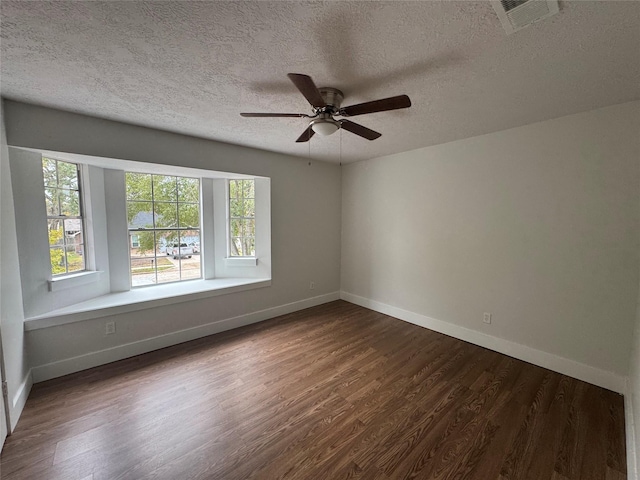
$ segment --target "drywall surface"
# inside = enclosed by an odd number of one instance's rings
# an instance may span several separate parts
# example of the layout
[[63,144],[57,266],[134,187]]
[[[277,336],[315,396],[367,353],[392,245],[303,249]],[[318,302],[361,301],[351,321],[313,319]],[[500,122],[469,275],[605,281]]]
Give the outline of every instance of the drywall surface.
[[630,358],[627,390],[625,394],[625,406],[627,445],[628,467],[628,478],[631,480],[636,480],[640,479],[640,472],[638,462],[640,462],[640,289],[639,287],[635,324],[635,328],[633,336],[631,357]]
[[[627,375],[638,289],[639,243],[638,181],[640,170],[640,102],[632,102],[477,137],[349,165],[343,168],[342,249],[341,291],[533,348],[623,377]],[[492,313],[492,324],[483,324],[483,312]]]
[[28,380],[29,369],[25,352],[24,319],[22,304],[22,295],[18,254],[18,242],[16,234],[16,221],[12,191],[10,165],[5,130],[5,112],[2,106],[2,116],[0,151],[0,190],[1,196],[0,215],[0,326],[2,334],[2,352],[4,356],[6,378],[9,395],[9,416],[13,427],[17,422],[28,393]]
[[[97,319],[28,332],[30,360],[35,367],[157,337],[207,324],[339,291],[341,190],[341,171],[338,165],[319,162],[308,163],[305,159],[251,149],[38,107],[7,101],[5,105],[8,145],[106,157],[271,177],[271,207],[272,281],[269,287],[210,298],[101,319]],[[104,336],[106,320],[116,320],[116,335]],[[309,290],[310,281],[315,282],[315,290]]]

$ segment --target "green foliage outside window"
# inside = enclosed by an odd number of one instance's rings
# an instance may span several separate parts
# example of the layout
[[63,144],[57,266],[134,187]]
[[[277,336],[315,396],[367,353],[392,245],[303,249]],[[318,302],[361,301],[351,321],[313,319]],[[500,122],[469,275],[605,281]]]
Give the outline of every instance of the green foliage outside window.
[[230,180],[229,183],[230,249],[230,256],[255,256],[255,180]]

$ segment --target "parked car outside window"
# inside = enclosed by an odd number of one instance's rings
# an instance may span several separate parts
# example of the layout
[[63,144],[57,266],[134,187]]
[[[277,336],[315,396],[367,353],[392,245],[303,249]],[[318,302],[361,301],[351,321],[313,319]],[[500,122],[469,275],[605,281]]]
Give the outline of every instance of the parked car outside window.
[[185,243],[181,243],[178,247],[179,244],[175,243],[168,246],[166,250],[167,255],[173,256],[174,259],[181,258],[191,258],[194,252],[193,247],[189,246]]

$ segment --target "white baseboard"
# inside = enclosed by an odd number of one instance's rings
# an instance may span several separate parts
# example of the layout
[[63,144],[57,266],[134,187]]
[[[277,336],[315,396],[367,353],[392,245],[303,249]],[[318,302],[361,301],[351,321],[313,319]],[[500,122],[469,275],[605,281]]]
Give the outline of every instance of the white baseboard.
[[11,402],[9,415],[11,426],[11,432],[13,432],[21,415],[33,385],[33,379],[32,370],[29,371],[21,383]]
[[279,306],[239,316],[221,320],[207,324],[130,343],[38,366],[32,368],[34,382],[40,382],[83,370],[181,343],[228,330],[240,327],[336,300],[340,298],[339,291],[318,296]]
[[640,472],[638,468],[638,452],[637,448],[640,448],[640,445],[636,446],[636,441],[635,430],[637,427],[634,420],[633,401],[633,396],[631,392],[631,389],[627,381],[627,388],[624,397],[625,421],[626,446],[627,454],[627,480],[640,480]]
[[507,340],[419,314],[343,291],[339,293],[341,299],[370,309],[453,337],[551,370],[622,394],[625,392],[626,378],[615,373],[603,370],[562,357]]

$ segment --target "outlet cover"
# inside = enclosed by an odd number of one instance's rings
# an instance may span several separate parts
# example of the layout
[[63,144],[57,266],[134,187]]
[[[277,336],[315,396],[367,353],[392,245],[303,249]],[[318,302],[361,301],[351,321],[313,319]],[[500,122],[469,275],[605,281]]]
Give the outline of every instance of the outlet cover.
[[485,312],[483,315],[483,322],[486,324],[491,324],[491,317],[492,317],[491,313],[489,313]]
[[105,334],[108,335],[115,334],[116,330],[115,322],[113,321],[109,322],[108,321],[105,325]]

